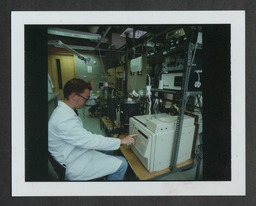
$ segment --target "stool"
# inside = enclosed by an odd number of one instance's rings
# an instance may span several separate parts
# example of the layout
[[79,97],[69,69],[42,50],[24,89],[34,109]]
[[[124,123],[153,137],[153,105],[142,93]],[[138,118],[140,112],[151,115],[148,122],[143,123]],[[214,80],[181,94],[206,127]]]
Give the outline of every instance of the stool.
[[48,158],[54,169],[57,174],[59,180],[63,181],[64,179],[65,181],[65,176],[66,168],[59,163],[59,162],[55,160],[49,151],[48,152]]

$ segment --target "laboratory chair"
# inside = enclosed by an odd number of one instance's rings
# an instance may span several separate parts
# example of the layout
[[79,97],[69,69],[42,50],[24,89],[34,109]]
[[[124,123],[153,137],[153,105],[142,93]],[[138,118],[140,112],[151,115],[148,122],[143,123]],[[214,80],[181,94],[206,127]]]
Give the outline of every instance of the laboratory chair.
[[57,174],[58,178],[58,180],[62,181],[65,180],[65,176],[66,168],[61,165],[60,163],[56,161],[50,153],[48,150],[48,158],[54,169]]
[[[48,158],[53,167],[53,168],[55,171],[58,177],[58,180],[63,181],[65,180],[65,176],[66,168],[62,166],[59,162],[56,161],[50,153],[48,150]],[[101,178],[91,179],[93,180],[87,180],[90,181],[105,181],[105,177],[99,177]]]

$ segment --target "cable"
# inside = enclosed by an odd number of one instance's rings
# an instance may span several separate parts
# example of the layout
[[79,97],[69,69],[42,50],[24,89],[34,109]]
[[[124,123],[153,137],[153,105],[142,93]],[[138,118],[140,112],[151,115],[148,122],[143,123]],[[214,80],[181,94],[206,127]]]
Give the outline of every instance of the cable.
[[159,104],[159,99],[156,99],[154,105],[153,106],[153,110],[156,115],[156,110]]
[[[198,108],[201,113],[202,113],[202,106],[201,103],[202,105],[201,100],[202,96],[200,94],[200,98],[199,95],[195,96],[197,97],[197,104],[194,106]],[[197,105],[198,105],[198,106],[197,107]]]
[[107,76],[105,72],[104,66],[102,58],[100,51],[100,47],[98,50],[100,55],[100,59],[102,64],[102,68],[104,75],[104,76],[107,81]]
[[199,95],[196,95],[197,99],[197,103],[195,105],[196,107],[198,105],[199,108],[201,103],[200,97],[201,99],[201,94],[199,98]]
[[149,86],[151,86],[151,81],[150,76],[151,75],[147,74],[149,83]]
[[148,98],[148,103],[149,107],[148,110],[148,114],[151,115],[151,106],[152,104],[150,96]]
[[148,74],[147,73],[149,84],[146,88],[147,88],[147,92],[146,95],[148,98],[147,100],[149,105],[148,112],[149,115],[151,115],[151,104],[152,106],[151,97],[151,88],[150,75]]
[[203,158],[203,145],[201,144],[196,147],[195,158],[197,162],[197,164],[201,164],[200,163]]
[[[188,70],[188,76],[190,76],[191,69],[193,65],[194,60],[197,48],[197,42],[195,45],[194,52],[192,57],[190,66]],[[188,89],[188,83],[187,85],[186,92]]]
[[194,87],[199,88],[201,85],[200,79],[200,75],[198,71],[194,71],[196,72],[198,76],[198,80],[194,83]]
[[197,73],[198,77],[198,81],[200,82],[200,76],[198,71],[194,71]]

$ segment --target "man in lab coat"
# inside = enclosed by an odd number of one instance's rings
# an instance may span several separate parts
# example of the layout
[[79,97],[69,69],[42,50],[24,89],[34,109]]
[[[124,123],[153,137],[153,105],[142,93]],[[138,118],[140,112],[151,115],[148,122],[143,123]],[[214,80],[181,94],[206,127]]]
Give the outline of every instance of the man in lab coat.
[[85,129],[82,121],[76,113],[76,109],[83,108],[90,96],[90,92],[91,88],[89,84],[80,79],[75,78],[70,80],[65,84],[63,92],[64,92],[64,101],[59,101],[57,107],[52,114],[48,124],[48,150],[56,160],[66,168],[65,180],[89,180],[105,176],[107,180],[123,180],[128,165],[126,159],[120,156],[114,156],[106,154],[107,152],[119,149],[121,144],[129,144],[134,145],[133,135],[129,135],[121,139],[110,137],[105,137],[101,135],[93,134]]

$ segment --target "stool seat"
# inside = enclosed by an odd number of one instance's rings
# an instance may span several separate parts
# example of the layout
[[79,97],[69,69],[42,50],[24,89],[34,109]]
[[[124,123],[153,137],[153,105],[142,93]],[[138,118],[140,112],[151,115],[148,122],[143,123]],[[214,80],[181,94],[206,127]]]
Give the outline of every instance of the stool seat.
[[[57,174],[58,178],[58,180],[63,181],[65,180],[65,176],[66,168],[63,166],[57,161],[56,161],[49,151],[48,152],[48,158],[54,169]],[[87,180],[90,181],[103,181],[105,180],[104,177],[100,177],[100,178],[93,179],[91,180]]]
[[48,158],[54,169],[57,174],[59,180],[63,181],[64,179],[65,181],[65,176],[66,168],[63,166],[57,161],[56,161],[49,151],[48,152]]

